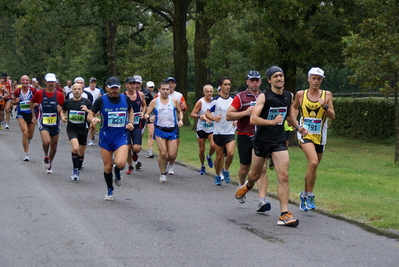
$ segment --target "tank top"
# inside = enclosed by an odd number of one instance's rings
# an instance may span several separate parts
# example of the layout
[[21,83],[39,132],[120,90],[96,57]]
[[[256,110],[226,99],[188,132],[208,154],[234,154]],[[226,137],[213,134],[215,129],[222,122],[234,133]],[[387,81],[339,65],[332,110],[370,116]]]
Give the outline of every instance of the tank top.
[[118,140],[122,135],[126,134],[126,125],[128,120],[127,118],[128,112],[129,106],[128,108],[127,96],[123,94],[119,94],[120,101],[115,104],[110,102],[108,95],[102,95],[103,106],[100,113],[102,119],[101,124],[100,135],[105,136],[109,140],[114,140],[112,139]]
[[[302,125],[308,130],[308,134],[304,137],[297,133],[298,140],[302,140],[303,138],[312,140],[313,143],[319,145],[325,145],[327,140],[327,130],[328,126],[327,119],[325,111],[319,103],[318,101],[313,101],[309,100],[308,95],[308,88],[303,94],[302,102],[299,108],[301,114],[300,123]],[[325,100],[326,91],[322,90],[320,98],[324,98]]]
[[25,95],[22,90],[23,89],[19,89],[19,95],[20,101],[18,104],[18,113],[24,113],[29,114],[31,113],[30,108],[30,100],[31,100],[33,96],[33,92],[31,88],[28,88],[28,91]]
[[48,97],[46,91],[44,90],[42,94],[41,112],[40,123],[41,125],[48,126],[56,126],[58,127],[60,122],[57,107],[58,103],[57,96],[57,91],[54,91],[54,92],[52,97]]
[[[131,106],[133,110],[134,114],[134,120],[133,122],[135,125],[140,123],[140,114],[142,106],[142,101],[140,95],[141,94],[137,91],[135,91],[136,93],[136,98],[135,100],[131,100]],[[125,92],[124,94],[129,98],[130,98]]]
[[168,128],[172,128],[177,126],[176,109],[173,102],[173,98],[169,95],[169,100],[167,104],[162,104],[160,100],[160,97],[156,98],[156,107],[154,111],[155,117],[156,118],[154,124],[156,126]]
[[[208,123],[199,119],[198,118],[196,129],[197,131],[201,131],[201,130],[207,133],[212,133],[213,131],[214,126],[214,122]],[[207,103],[203,97],[200,99],[201,103],[201,109],[198,113],[200,116],[205,114],[208,108],[210,103]]]

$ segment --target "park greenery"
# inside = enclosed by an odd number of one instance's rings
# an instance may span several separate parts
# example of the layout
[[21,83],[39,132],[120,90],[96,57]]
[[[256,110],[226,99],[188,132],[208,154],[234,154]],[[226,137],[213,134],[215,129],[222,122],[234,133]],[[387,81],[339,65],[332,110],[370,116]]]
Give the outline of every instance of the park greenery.
[[[0,47],[2,54],[0,61],[0,71],[6,71],[14,80],[24,74],[37,78],[42,84],[44,75],[48,72],[55,72],[62,84],[77,76],[98,78],[100,87],[108,77],[114,75],[122,79],[139,73],[146,81],[151,80],[157,83],[171,75],[177,79],[177,89],[187,98],[189,90],[195,93],[195,99],[201,98],[203,85],[209,83],[215,86],[219,77],[227,75],[233,80],[233,91],[245,90],[245,74],[252,69],[260,70],[263,75],[270,65],[280,65],[285,72],[285,89],[294,92],[307,88],[306,74],[310,67],[319,66],[327,72],[323,87],[337,94],[347,92],[368,90],[394,95],[394,118],[395,162],[399,161],[398,88],[399,26],[399,0],[335,0],[329,1],[307,0],[142,0],[82,0],[0,0],[2,9],[0,39]],[[183,123],[187,126],[191,122],[186,115]],[[266,87],[267,81],[263,79],[262,90]]]

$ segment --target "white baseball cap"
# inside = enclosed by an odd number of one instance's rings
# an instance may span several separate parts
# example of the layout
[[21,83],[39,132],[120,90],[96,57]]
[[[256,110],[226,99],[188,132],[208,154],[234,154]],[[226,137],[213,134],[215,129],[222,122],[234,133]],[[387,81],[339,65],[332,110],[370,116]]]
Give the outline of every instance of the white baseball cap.
[[155,87],[155,86],[154,82],[150,81],[149,80],[146,84],[146,87]]
[[56,80],[56,77],[54,73],[47,73],[45,76],[45,80],[48,82],[56,82],[57,78]]
[[308,76],[312,75],[316,75],[320,76],[325,77],[324,75],[324,71],[320,68],[318,67],[314,67],[310,69],[308,73]]

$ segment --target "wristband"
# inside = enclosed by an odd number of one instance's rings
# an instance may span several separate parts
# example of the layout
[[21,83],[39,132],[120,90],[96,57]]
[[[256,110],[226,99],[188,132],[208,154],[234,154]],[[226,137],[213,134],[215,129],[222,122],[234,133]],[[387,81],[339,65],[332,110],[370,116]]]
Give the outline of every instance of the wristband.
[[295,128],[297,131],[299,127],[304,127],[302,125],[297,125]]

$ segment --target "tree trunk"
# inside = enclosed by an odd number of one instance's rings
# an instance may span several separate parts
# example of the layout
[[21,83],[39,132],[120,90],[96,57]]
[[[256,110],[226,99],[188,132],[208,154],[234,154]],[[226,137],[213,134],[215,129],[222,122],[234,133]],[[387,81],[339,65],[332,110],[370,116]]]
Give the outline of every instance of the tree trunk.
[[115,45],[116,35],[118,24],[118,22],[114,21],[107,20],[106,23],[106,29],[107,49],[107,54],[108,70],[109,76],[116,76],[117,74],[116,61],[116,49]]
[[[394,162],[398,162],[399,158],[399,115],[398,96],[398,90],[399,90],[398,86],[398,82],[395,82],[394,85],[394,99],[395,113],[394,117],[395,123],[394,122],[395,132],[395,151]],[[398,81],[398,74],[396,73],[395,81]]]
[[[296,85],[296,81],[297,77],[296,72],[296,63],[294,62],[286,62],[288,63],[283,63],[281,67],[283,69],[285,78],[285,86],[284,90],[290,91],[294,96],[295,96],[297,88]],[[290,135],[289,147],[290,146],[298,146],[296,131],[293,131]]]
[[[187,16],[189,4],[192,1],[182,1],[174,0],[174,15],[175,15],[172,26],[173,28],[173,35],[174,57],[174,67],[175,77],[177,81],[177,86],[176,88],[178,92],[182,93],[186,100],[188,99],[188,42],[186,36],[187,31],[186,28]],[[185,112],[183,122],[186,127],[190,125],[189,115],[188,117],[189,111]],[[192,107],[188,107],[188,109],[192,109]]]

